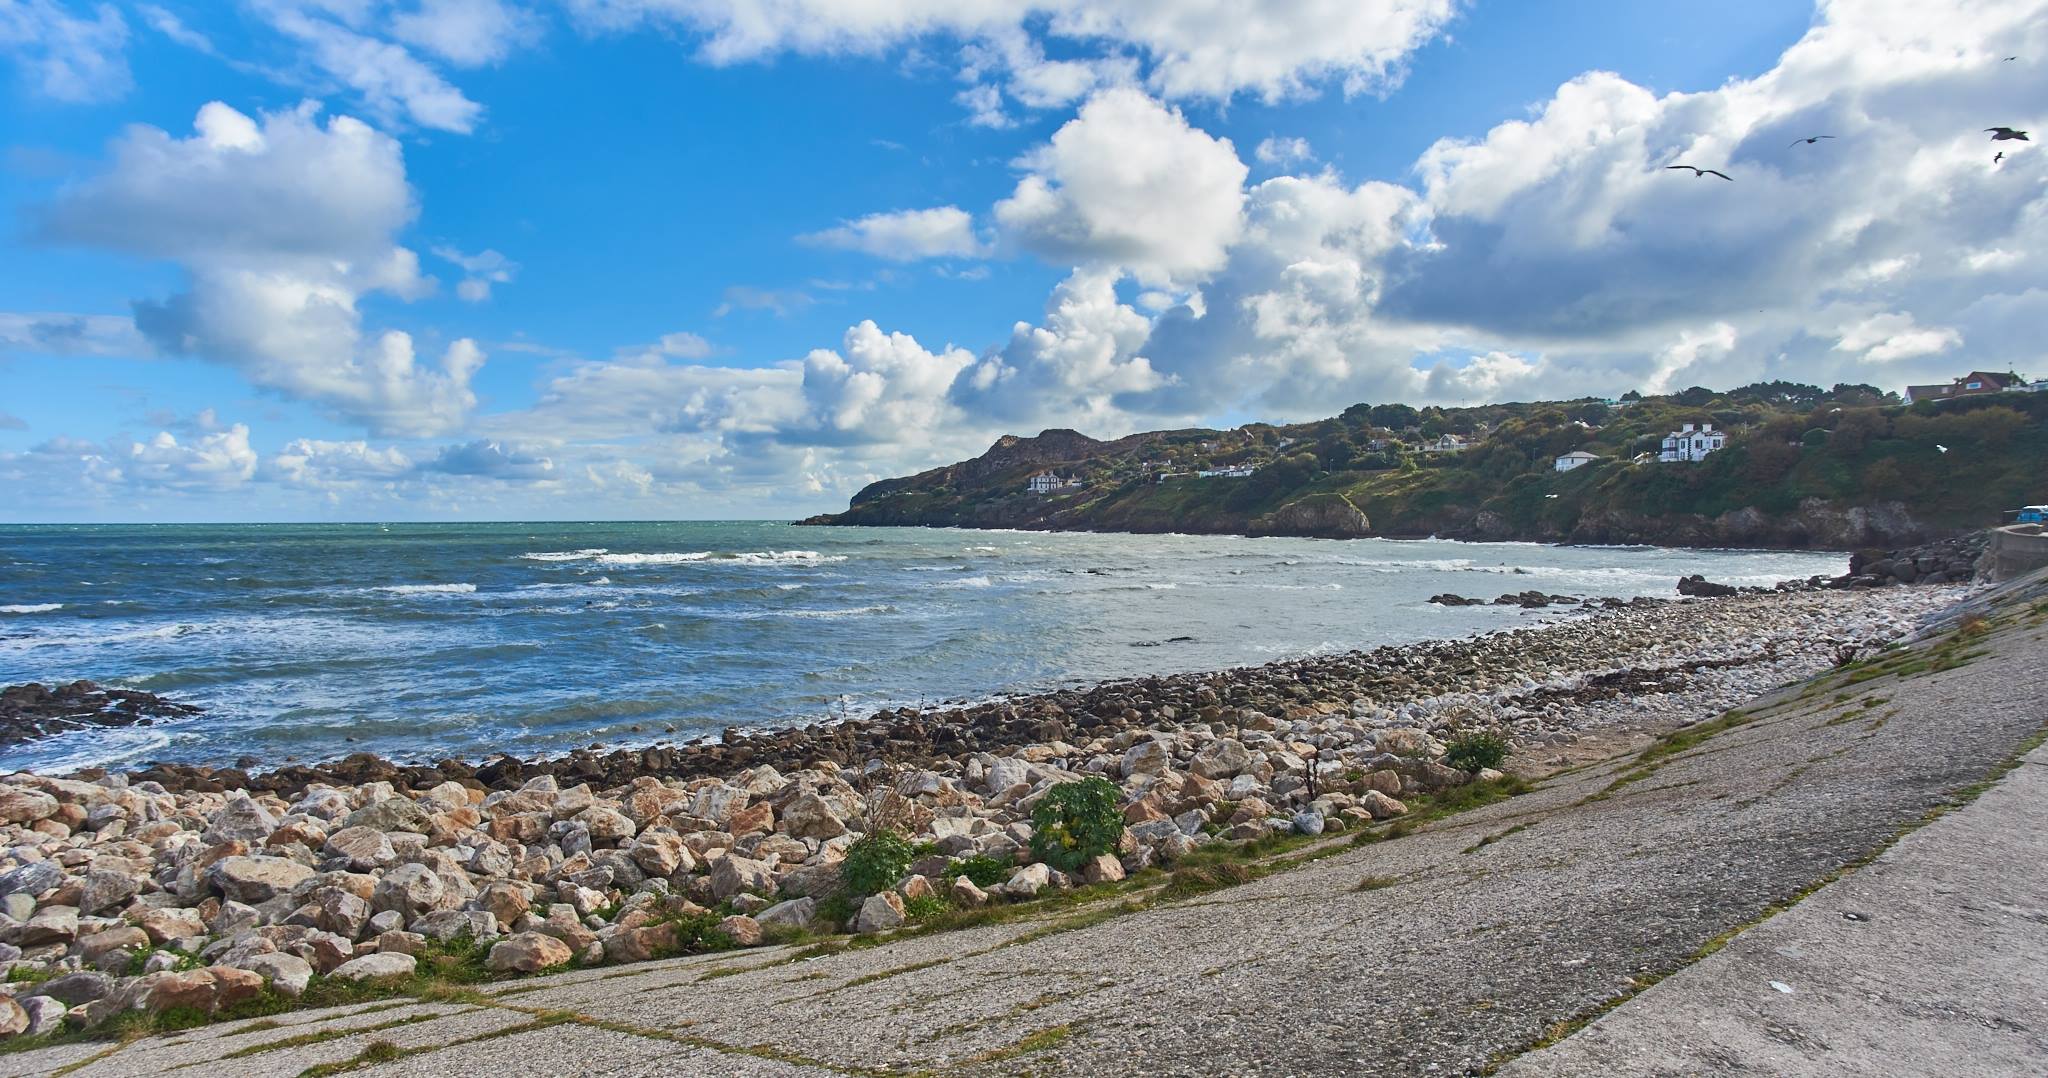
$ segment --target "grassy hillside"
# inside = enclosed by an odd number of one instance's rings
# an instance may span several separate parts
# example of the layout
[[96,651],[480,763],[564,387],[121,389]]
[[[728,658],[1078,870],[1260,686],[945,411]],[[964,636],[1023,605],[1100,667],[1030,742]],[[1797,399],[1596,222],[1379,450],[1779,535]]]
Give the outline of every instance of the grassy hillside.
[[[813,519],[815,523],[908,524],[1105,530],[1392,536],[1840,548],[1913,542],[1996,523],[2005,509],[2048,499],[2048,394],[2022,393],[1903,406],[1868,387],[1764,383],[1722,393],[1699,389],[1614,403],[1586,400],[1450,409],[1355,405],[1337,417],[1308,423],[1157,432],[1101,443],[1067,430],[1004,440],[975,460],[873,485],[854,497],[848,512]],[[1684,423],[1712,423],[1729,434],[1728,447],[1698,463],[1657,463],[1661,438]],[[1081,480],[1079,488],[1042,496],[1025,492],[1029,476],[1049,471]],[[1554,457],[1576,449],[1603,459],[1568,473],[1554,472]],[[1455,453],[1425,453],[1421,447],[1446,434],[1465,437],[1470,447]],[[1247,478],[1200,477],[1182,473],[1241,464],[1259,469]]]

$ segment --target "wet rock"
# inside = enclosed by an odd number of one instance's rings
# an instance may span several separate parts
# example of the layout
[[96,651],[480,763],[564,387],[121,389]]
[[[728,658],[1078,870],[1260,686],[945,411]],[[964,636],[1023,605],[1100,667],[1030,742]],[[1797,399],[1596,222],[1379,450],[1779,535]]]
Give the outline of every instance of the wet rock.
[[0,688],[0,748],[46,736],[89,727],[121,727],[159,719],[171,719],[199,713],[199,709],[142,691],[104,688],[90,681],[82,680],[63,685],[47,686],[36,682]]

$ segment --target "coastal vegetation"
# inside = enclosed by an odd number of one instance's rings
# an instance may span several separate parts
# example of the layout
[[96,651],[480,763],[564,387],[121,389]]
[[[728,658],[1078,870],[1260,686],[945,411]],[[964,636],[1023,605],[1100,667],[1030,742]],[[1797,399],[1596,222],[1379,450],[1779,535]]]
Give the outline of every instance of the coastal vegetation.
[[[1503,540],[1850,548],[1919,542],[1993,524],[2004,510],[2041,498],[2048,469],[2048,394],[2010,393],[1907,405],[1869,385],[1840,384],[1828,389],[1780,380],[1715,392],[1700,387],[1663,395],[1450,408],[1355,404],[1334,417],[1306,423],[1160,431],[1100,442],[1066,429],[1003,439],[975,460],[872,484],[855,495],[848,510],[806,523],[1008,527],[1029,529],[1457,538]],[[1657,459],[1664,437],[1688,424],[1710,424],[1727,435],[1727,446],[1696,461],[1664,462]],[[1042,495],[1026,489],[1031,476],[1050,473],[1077,483]],[[1597,459],[1561,472],[1556,458],[1576,451]],[[1200,474],[1249,467],[1250,475]]]

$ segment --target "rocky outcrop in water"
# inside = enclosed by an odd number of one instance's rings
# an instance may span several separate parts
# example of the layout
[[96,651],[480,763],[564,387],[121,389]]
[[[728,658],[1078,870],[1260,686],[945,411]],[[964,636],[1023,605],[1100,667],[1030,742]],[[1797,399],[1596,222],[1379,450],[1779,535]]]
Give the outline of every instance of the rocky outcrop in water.
[[48,686],[37,682],[0,687],[0,748],[63,732],[91,727],[114,727],[151,724],[160,719],[170,719],[199,714],[201,709],[142,691],[103,687],[85,679],[62,685]]
[[1323,493],[1305,497],[1289,503],[1269,515],[1252,521],[1247,530],[1250,536],[1282,536],[1335,539],[1362,538],[1372,535],[1371,524],[1366,514],[1341,493]]

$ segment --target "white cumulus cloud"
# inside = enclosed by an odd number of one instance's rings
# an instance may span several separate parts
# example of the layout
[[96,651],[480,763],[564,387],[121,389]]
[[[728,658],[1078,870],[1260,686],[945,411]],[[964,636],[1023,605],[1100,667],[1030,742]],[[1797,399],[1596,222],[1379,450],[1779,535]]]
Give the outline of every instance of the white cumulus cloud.
[[1019,163],[1028,171],[1011,196],[997,203],[993,212],[1006,237],[1019,246],[1057,263],[1114,265],[1126,268],[1148,284],[1200,276],[1220,266],[1242,227],[1243,184],[1248,171],[1229,142],[1192,127],[1180,113],[1133,89],[1115,88],[1097,94],[1043,146],[1027,154]]
[[830,229],[798,237],[811,245],[859,251],[886,259],[902,261],[944,257],[974,257],[985,253],[984,245],[975,234],[971,216],[955,206],[873,213]]
[[250,117],[216,101],[200,109],[193,135],[181,139],[155,128],[135,125],[114,142],[105,171],[65,190],[35,215],[44,238],[174,261],[187,270],[188,288],[164,300],[137,300],[135,325],[160,350],[229,363],[256,385],[315,403],[379,432],[422,436],[458,426],[476,402],[469,383],[485,357],[472,340],[455,340],[431,365],[418,360],[414,339],[399,331],[364,334],[358,301],[373,291],[413,298],[428,289],[414,253],[394,240],[416,211],[397,142],[344,115],[320,124],[312,107]]

